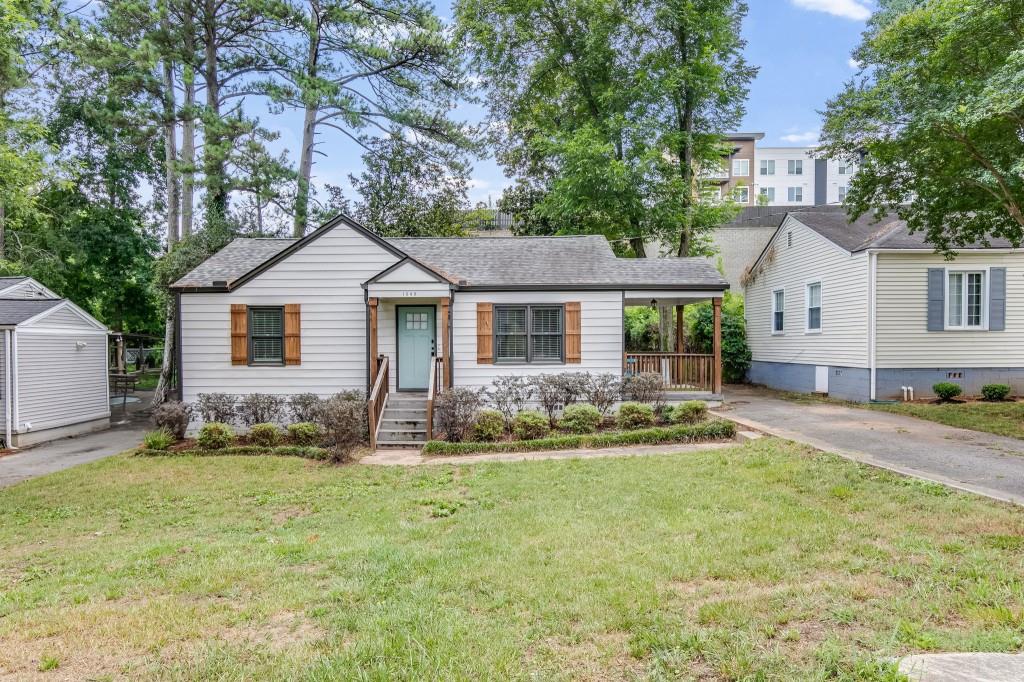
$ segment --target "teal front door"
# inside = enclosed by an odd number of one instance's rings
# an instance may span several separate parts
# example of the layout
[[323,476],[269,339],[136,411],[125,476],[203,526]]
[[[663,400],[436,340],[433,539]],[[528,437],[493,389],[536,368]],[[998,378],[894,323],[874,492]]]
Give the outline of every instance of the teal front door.
[[435,352],[436,344],[435,306],[397,306],[397,364],[398,368],[397,383],[398,390],[426,390],[428,385],[431,359]]

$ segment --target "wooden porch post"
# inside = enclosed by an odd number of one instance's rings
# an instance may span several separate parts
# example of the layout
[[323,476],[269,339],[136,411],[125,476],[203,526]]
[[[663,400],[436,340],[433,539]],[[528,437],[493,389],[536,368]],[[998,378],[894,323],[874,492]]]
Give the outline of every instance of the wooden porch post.
[[676,344],[675,353],[685,353],[685,331],[684,312],[685,306],[680,304],[675,306],[676,320]]
[[721,310],[722,300],[719,296],[712,300],[713,306],[714,330],[713,338],[714,340],[714,377],[713,390],[715,394],[722,394],[722,343],[721,336],[722,332],[721,317]]
[[369,384],[371,388],[376,380],[378,369],[378,298],[368,298],[369,314],[369,342],[370,364],[370,379]]
[[442,365],[443,369],[442,374],[442,387],[445,389],[449,388],[450,366],[449,331],[450,305],[450,298],[441,299],[441,349]]

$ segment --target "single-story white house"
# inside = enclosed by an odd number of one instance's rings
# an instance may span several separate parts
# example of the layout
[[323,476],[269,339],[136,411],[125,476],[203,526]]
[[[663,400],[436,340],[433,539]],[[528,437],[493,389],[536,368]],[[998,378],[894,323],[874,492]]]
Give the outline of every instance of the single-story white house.
[[431,238],[384,239],[342,214],[301,239],[236,239],[171,286],[178,296],[179,373],[182,400],[192,403],[204,392],[287,394],[312,392],[325,397],[350,388],[369,391],[371,415],[386,441],[421,441],[430,428],[416,421],[408,429],[380,428],[380,420],[395,421],[383,415],[389,407],[420,410],[434,392],[448,386],[487,387],[498,375],[585,371],[593,373],[661,371],[672,389],[710,396],[721,394],[720,343],[715,354],[660,353],[626,354],[624,347],[623,316],[626,305],[677,304],[711,300],[719,303],[728,284],[705,258],[619,259],[602,236]]
[[62,299],[33,279],[25,277],[2,277],[0,282],[0,409],[4,416],[4,447],[23,447],[31,444],[109,427],[110,410],[109,406],[106,327],[69,300]]
[[840,206],[789,214],[747,272],[745,283],[746,329],[753,360],[749,380],[783,390],[821,393],[856,401],[902,399],[906,388],[912,388],[915,397],[933,396],[932,385],[943,380],[960,384],[965,394],[978,394],[985,383],[1006,383],[1017,393],[1024,392],[1024,252],[1003,240],[960,249],[950,261],[925,242],[923,233],[910,233],[906,223],[892,214],[878,221],[868,214],[851,222]]

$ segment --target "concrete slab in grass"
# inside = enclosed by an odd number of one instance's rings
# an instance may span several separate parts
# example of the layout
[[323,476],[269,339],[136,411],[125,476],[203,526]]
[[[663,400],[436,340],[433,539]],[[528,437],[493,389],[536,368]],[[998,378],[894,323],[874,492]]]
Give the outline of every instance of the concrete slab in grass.
[[1024,654],[988,653],[942,653],[913,655],[903,658],[899,664],[899,671],[914,682],[1018,682],[1024,679]]

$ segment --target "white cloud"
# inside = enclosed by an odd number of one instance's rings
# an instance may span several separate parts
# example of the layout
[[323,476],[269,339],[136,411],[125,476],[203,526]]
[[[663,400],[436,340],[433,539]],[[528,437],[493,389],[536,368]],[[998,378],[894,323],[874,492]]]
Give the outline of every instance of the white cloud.
[[847,62],[849,67],[852,69],[858,70],[862,68],[862,64],[857,60],[852,57],[850,57]]
[[816,130],[811,130],[813,131],[797,132],[784,135],[780,138],[785,142],[797,144],[812,144],[817,142],[819,137],[820,132]]
[[871,17],[871,9],[865,4],[865,0],[791,0],[794,5],[807,10],[824,12],[835,16],[858,21],[863,21]]

